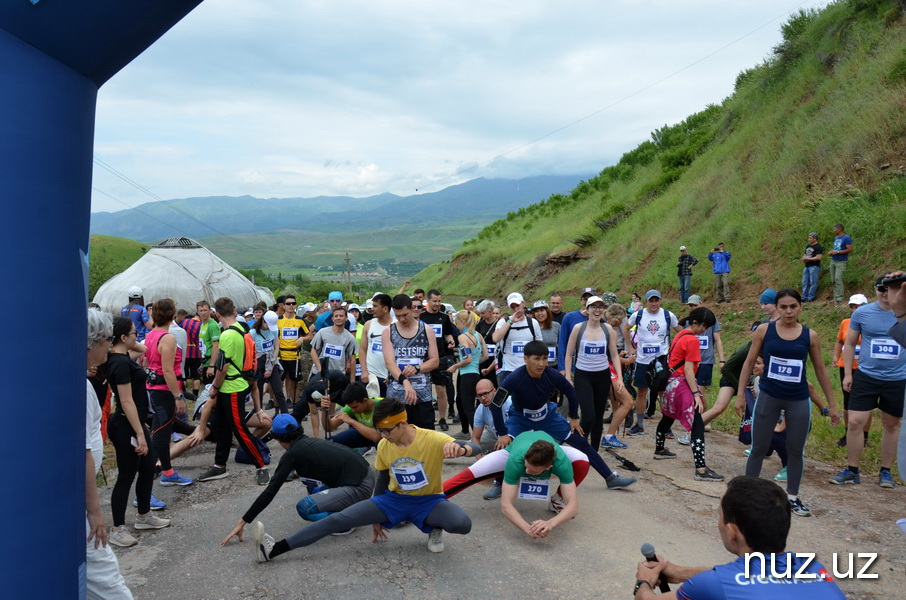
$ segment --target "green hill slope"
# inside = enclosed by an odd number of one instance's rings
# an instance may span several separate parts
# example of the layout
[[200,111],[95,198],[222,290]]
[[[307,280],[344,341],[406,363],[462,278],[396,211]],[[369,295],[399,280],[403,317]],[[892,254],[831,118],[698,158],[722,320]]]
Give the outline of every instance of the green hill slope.
[[89,292],[87,297],[93,298],[98,288],[109,278],[123,271],[131,265],[150,249],[150,244],[114,236],[93,234],[90,238]]
[[[818,231],[825,248],[831,242],[833,222],[844,222],[856,245],[846,276],[849,289],[866,290],[869,277],[889,266],[906,266],[906,70],[906,29],[904,3],[892,0],[852,0],[835,3],[820,11],[800,12],[782,27],[784,40],[765,63],[738,75],[735,94],[678,124],[657,129],[651,138],[566,196],[555,194],[542,203],[517,211],[483,229],[447,261],[433,265],[412,280],[420,287],[439,286],[457,294],[500,297],[515,289],[540,298],[556,290],[571,295],[585,285],[626,293],[658,286],[667,296],[677,297],[676,258],[681,244],[701,261],[693,278],[693,292],[713,290],[707,253],[721,240],[732,254],[734,298],[751,298],[764,287],[798,287],[801,276],[801,258],[808,231]],[[821,282],[821,299],[829,294],[826,269]]]

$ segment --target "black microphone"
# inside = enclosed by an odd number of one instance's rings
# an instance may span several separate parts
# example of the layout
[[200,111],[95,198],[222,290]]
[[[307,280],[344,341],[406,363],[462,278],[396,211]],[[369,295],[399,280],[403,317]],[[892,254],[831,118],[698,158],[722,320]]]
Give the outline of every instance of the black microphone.
[[[650,543],[644,543],[641,547],[641,552],[646,560],[649,562],[659,562],[659,561],[656,555],[654,546]],[[670,589],[665,577],[661,575],[659,586],[660,591],[663,593],[669,592]]]

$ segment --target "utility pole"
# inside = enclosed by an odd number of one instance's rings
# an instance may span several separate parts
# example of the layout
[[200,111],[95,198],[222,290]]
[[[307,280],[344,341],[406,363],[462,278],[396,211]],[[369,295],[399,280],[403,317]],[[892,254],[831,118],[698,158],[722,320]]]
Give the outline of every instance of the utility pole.
[[346,269],[347,280],[348,286],[348,293],[351,297],[352,293],[352,285],[350,263],[350,259],[348,250],[345,255]]

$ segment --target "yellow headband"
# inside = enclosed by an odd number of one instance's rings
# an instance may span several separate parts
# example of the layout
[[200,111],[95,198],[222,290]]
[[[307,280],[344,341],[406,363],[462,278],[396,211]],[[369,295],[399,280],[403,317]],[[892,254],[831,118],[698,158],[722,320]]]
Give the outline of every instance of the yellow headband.
[[390,415],[382,419],[375,424],[375,426],[383,428],[388,429],[400,423],[405,421],[407,418],[407,413],[404,411],[395,415]]

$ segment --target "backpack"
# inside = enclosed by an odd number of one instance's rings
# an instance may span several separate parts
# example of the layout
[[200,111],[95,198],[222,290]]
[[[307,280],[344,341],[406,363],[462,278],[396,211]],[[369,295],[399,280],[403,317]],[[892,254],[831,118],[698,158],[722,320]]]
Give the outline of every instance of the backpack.
[[250,334],[234,324],[226,328],[232,330],[242,335],[245,347],[244,358],[241,365],[237,365],[230,358],[226,357],[226,361],[230,363],[235,369],[239,371],[239,375],[227,375],[226,378],[232,380],[240,378],[250,381],[255,380],[257,371],[257,356],[255,343]]
[[506,341],[511,331],[515,330],[529,329],[532,334],[533,341],[536,341],[535,332],[533,325],[533,321],[532,317],[526,315],[526,321],[527,325],[523,327],[513,327],[512,322],[503,338],[497,345],[497,350],[496,355],[498,366],[501,370],[503,367],[503,356],[506,345]]
[[[579,346],[588,324],[588,319],[582,323],[578,333],[576,348],[574,349],[573,358],[573,366],[575,366],[578,356]],[[604,337],[608,350],[607,348],[608,361],[610,360],[609,351],[609,346],[610,338],[605,326],[607,320],[603,319],[601,321],[602,329],[604,332]]]
[[[645,309],[642,308],[637,311],[635,322],[632,327],[632,331],[631,340],[634,346],[636,345],[637,331],[641,321],[642,315]],[[667,345],[669,349],[671,339],[671,328],[669,324],[670,323],[671,313],[665,307],[664,309],[667,333]]]

